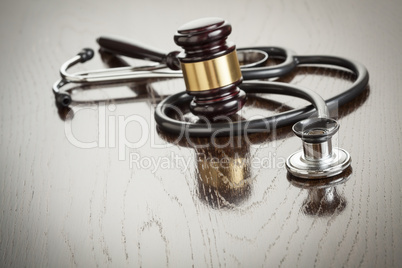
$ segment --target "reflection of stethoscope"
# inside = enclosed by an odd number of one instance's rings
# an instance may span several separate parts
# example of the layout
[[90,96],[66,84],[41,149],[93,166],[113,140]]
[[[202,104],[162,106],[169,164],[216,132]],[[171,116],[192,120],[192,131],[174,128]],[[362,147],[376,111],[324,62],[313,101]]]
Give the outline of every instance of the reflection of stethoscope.
[[[69,83],[92,83],[125,81],[148,78],[179,78],[184,76],[188,92],[181,92],[166,98],[156,107],[155,120],[161,129],[170,133],[204,137],[215,136],[240,135],[250,133],[265,132],[294,123],[293,130],[303,141],[303,150],[295,153],[288,158],[286,165],[289,173],[302,178],[319,178],[337,175],[350,165],[351,161],[350,155],[343,149],[332,147],[331,139],[340,127],[336,120],[329,118],[329,108],[340,106],[352,100],[365,90],[368,83],[368,72],[363,65],[343,58],[328,56],[297,56],[287,49],[276,47],[258,47],[239,49],[235,53],[234,46],[226,45],[225,41],[231,30],[230,25],[225,21],[218,18],[196,20],[181,27],[175,37],[175,41],[185,49],[186,53],[173,52],[165,54],[123,41],[103,37],[98,39],[100,46],[107,51],[121,55],[156,61],[162,64],[139,67],[125,67],[70,74],[66,70],[78,63],[82,63],[92,58],[94,53],[91,49],[86,49],[62,65],[60,71],[62,79],[54,84],[53,89],[58,105],[69,106],[71,102],[71,96],[59,89]],[[238,111],[227,107],[234,104],[230,98],[241,98],[241,92],[229,91],[237,86],[246,93],[267,93],[293,96],[307,100],[313,105],[281,113],[274,116],[259,119],[230,122],[209,120],[211,107],[219,114],[219,102],[228,111]],[[316,93],[308,89],[284,83],[262,81],[244,82],[240,84],[242,80],[250,80],[276,78],[287,74],[300,65],[306,64],[333,66],[349,70],[356,75],[356,79],[349,89],[325,101]],[[175,119],[170,115],[179,107],[190,104],[194,111],[201,109],[200,123],[191,123]],[[264,66],[268,56],[272,58],[282,59],[283,63],[273,66]],[[206,105],[210,99],[218,100],[211,105]],[[238,61],[245,62],[240,69]],[[183,72],[178,71],[180,64]],[[317,117],[311,117],[317,112]],[[199,100],[194,102],[198,95]],[[224,111],[220,115],[226,115]],[[206,116],[202,116],[204,111]]]
[[336,188],[342,184],[346,183],[350,179],[352,172],[352,168],[348,167],[342,174],[329,178],[314,180],[307,180],[301,179],[288,175],[287,177],[290,184],[301,189],[304,189],[308,191],[308,196],[303,202],[301,210],[305,215],[316,217],[325,217],[340,213],[344,210],[347,204],[345,197],[338,193]]

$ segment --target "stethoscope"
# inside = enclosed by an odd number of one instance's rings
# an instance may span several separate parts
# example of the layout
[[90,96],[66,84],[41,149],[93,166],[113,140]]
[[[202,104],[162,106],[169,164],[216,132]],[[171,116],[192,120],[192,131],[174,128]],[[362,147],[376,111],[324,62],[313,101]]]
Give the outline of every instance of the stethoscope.
[[[293,132],[302,139],[303,149],[292,154],[286,161],[287,170],[294,176],[307,179],[313,179],[331,177],[342,173],[351,163],[351,157],[347,151],[332,146],[332,138],[339,128],[339,124],[336,120],[329,118],[329,111],[333,108],[346,104],[361,94],[366,88],[369,78],[368,71],[363,65],[344,58],[329,56],[300,56],[287,49],[278,47],[252,47],[237,49],[238,58],[240,62],[245,62],[240,67],[244,82],[238,86],[246,93],[267,93],[293,96],[309,101],[312,105],[263,118],[230,122],[203,122],[191,123],[168,116],[173,107],[181,107],[189,104],[193,98],[184,91],[167,97],[157,105],[155,112],[155,119],[161,130],[174,134],[201,137],[237,135],[242,135],[250,133],[269,132],[273,129],[293,124]],[[57,103],[65,108],[73,102],[71,96],[67,91],[62,91],[62,87],[70,83],[81,83],[85,85],[95,83],[130,81],[147,78],[182,78],[183,74],[179,69],[178,52],[164,53],[128,42],[102,36],[98,41],[102,49],[116,54],[155,61],[159,63],[147,66],[112,68],[85,72],[69,73],[68,69],[76,64],[86,62],[94,56],[93,49],[85,49],[63,64],[60,69],[61,79],[54,84],[53,89]],[[356,79],[347,90],[325,101],[315,92],[309,89],[294,85],[285,83],[266,81],[248,81],[253,80],[276,78],[288,74],[298,66],[306,64],[332,66],[347,69],[355,75]],[[274,66],[268,66],[264,65],[268,57],[282,59],[282,62]]]

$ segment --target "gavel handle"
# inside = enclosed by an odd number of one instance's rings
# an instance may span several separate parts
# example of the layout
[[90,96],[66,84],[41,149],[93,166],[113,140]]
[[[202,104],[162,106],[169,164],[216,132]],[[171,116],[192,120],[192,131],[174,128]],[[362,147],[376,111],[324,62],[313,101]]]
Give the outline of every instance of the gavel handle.
[[180,70],[180,65],[178,58],[177,60],[178,51],[174,51],[167,54],[157,49],[147,47],[139,43],[134,42],[126,39],[121,38],[101,36],[97,40],[97,41],[101,48],[108,52],[113,54],[125,56],[133,58],[147,60],[157,62],[167,65],[170,69],[175,70]]

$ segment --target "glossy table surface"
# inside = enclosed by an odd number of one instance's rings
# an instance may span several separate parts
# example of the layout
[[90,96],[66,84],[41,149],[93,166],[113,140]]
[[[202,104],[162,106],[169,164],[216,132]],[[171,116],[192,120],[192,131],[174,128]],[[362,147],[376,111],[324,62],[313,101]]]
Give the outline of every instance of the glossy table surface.
[[[402,202],[401,81],[402,5],[399,1],[205,1],[194,3],[187,1],[36,1],[6,0],[1,3],[0,24],[2,60],[0,66],[0,110],[0,261],[2,267],[82,267],[107,266],[232,267],[236,266],[299,267],[400,267],[402,259]],[[157,129],[153,115],[156,105],[166,96],[185,90],[183,79],[141,81],[120,85],[72,88],[74,103],[69,111],[56,108],[51,86],[58,78],[60,65],[84,47],[98,48],[96,37],[109,34],[126,37],[166,51],[178,50],[172,38],[179,26],[193,19],[217,15],[231,22],[233,31],[229,39],[239,47],[271,45],[288,47],[300,54],[319,54],[341,56],[363,63],[370,72],[369,86],[361,96],[346,105],[333,110],[331,114],[342,125],[334,143],[352,155],[352,167],[335,179],[312,181],[301,180],[288,175],[284,165],[286,158],[301,147],[300,139],[294,136],[290,127],[278,129],[269,134],[255,134],[244,137],[180,139]],[[355,77],[346,71],[310,66],[305,66],[278,80],[311,88],[327,99],[350,86]],[[250,96],[240,116],[246,118],[271,115],[282,111],[305,106],[306,102],[293,98],[259,94]],[[130,59],[119,59],[97,53],[94,59],[74,69],[76,71],[139,63]],[[216,168],[217,161],[226,165]],[[188,112],[187,120],[195,120]]]

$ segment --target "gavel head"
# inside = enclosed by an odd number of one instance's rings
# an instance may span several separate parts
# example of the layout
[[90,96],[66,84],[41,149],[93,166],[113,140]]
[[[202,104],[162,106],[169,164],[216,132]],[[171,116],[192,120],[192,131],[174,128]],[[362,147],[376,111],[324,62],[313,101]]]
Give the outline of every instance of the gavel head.
[[194,97],[190,105],[190,110],[193,114],[213,118],[217,116],[234,114],[242,108],[246,100],[246,94],[237,87],[242,81],[242,75],[240,69],[234,44],[226,41],[227,37],[231,32],[231,25],[225,20],[218,18],[205,18],[189,22],[180,27],[174,37],[174,42],[185,50],[178,56],[180,61],[186,86],[187,93]]

